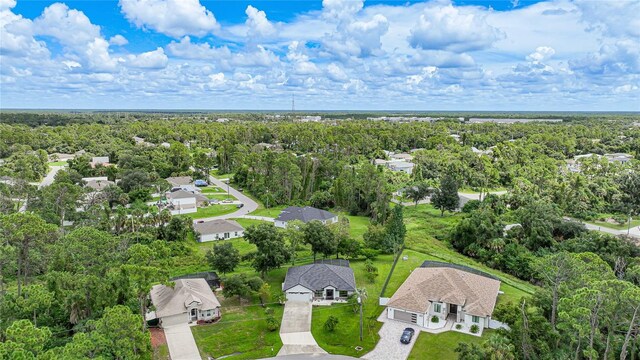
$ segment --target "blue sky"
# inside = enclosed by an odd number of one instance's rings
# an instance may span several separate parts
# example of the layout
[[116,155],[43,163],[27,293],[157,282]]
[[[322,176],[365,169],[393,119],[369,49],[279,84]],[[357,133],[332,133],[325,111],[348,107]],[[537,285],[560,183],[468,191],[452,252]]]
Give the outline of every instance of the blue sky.
[[429,1],[339,0],[310,1],[110,0],[74,1],[0,0],[0,108],[218,109],[257,109],[276,110],[289,108],[291,96],[295,93],[297,110],[495,110],[640,111],[640,0],[555,0],[547,1],[433,0]]

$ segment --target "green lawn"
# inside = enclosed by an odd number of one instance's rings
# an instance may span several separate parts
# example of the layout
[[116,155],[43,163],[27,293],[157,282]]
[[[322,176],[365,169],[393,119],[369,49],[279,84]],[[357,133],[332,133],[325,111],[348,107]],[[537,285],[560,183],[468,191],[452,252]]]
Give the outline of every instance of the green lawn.
[[268,209],[261,206],[259,208],[250,214],[251,215],[258,216],[262,216],[276,218],[284,208],[288,207],[286,206],[277,206],[268,208]]
[[229,173],[223,174],[225,173],[219,173],[219,171],[217,170],[212,170],[209,174],[219,179],[232,179],[234,175],[233,173]]
[[68,163],[65,161],[56,161],[54,162],[49,162],[48,165],[51,166],[64,166]]
[[[219,322],[209,325],[202,325],[191,328],[203,358],[211,357],[216,358],[227,356],[231,359],[254,359],[276,356],[282,345],[278,330],[270,331],[266,328],[265,309],[258,305],[245,306],[231,305],[234,303],[223,300],[221,306],[222,318]],[[282,319],[283,305],[271,305],[276,319]]]
[[205,186],[207,187],[202,187],[200,188],[203,194],[204,193],[214,193],[225,192],[226,194],[226,190],[224,191],[218,187],[214,186]]
[[[591,221],[593,222],[588,222],[594,225],[608,228],[618,230],[626,230],[630,227],[629,226],[628,220],[625,224],[620,225],[614,224],[604,221]],[[631,222],[631,228],[640,226],[640,219],[633,219]]]
[[[365,288],[368,295],[363,307],[364,319],[363,341],[359,341],[359,314],[353,311],[352,306],[345,304],[335,304],[331,307],[317,306],[313,308],[312,325],[312,333],[320,346],[330,353],[346,355],[359,357],[373,349],[379,339],[378,332],[382,324],[376,320],[384,308],[378,305],[378,296],[393,261],[392,255],[381,255],[373,263],[378,269],[379,275],[372,284],[365,278],[364,261],[351,261],[351,266],[354,271],[358,288]],[[333,333],[326,331],[323,326],[330,315],[338,317],[340,321]],[[361,346],[364,350],[356,351],[355,346]]]
[[153,354],[153,360],[170,360],[170,356],[167,344],[162,344],[155,348]]
[[479,344],[488,338],[493,331],[488,329],[483,331],[482,337],[451,331],[438,334],[434,334],[423,332],[418,336],[408,359],[431,360],[457,360],[458,356],[455,349],[459,343],[463,342]]
[[222,201],[222,200],[226,200],[228,199],[233,201],[237,200],[234,196],[230,195],[228,195],[225,193],[212,194],[210,193],[206,193],[204,194],[207,198],[212,199],[216,199]]
[[233,212],[237,210],[237,206],[232,204],[220,204],[216,205],[211,205],[206,207],[202,207],[198,208],[196,213],[181,215],[179,216],[184,216],[189,217],[193,219],[197,219],[210,217],[228,214]]

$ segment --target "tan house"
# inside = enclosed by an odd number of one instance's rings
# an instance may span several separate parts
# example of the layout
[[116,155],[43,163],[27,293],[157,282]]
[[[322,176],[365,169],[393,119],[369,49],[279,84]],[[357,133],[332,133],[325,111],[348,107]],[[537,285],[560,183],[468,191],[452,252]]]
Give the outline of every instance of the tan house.
[[468,332],[474,324],[478,326],[478,336],[484,328],[490,327],[492,323],[491,316],[494,310],[501,282],[493,276],[471,268],[453,264],[431,261],[425,261],[421,267],[414,270],[386,304],[388,318],[414,324],[429,329],[457,330]]
[[199,321],[212,321],[220,317],[220,303],[204,278],[194,278],[192,279],[177,279],[174,286],[158,285],[153,286],[150,293],[150,297],[155,310],[147,314],[147,320],[158,319],[161,327],[191,323]]

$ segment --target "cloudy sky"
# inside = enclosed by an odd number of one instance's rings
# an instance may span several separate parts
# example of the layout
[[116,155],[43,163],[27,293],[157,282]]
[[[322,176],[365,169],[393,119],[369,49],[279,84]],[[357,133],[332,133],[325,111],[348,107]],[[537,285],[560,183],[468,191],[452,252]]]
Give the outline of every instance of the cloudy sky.
[[640,111],[640,0],[500,0],[363,1],[359,0],[288,1],[198,0],[94,0],[76,1],[0,0],[0,108],[179,109],[290,109],[293,95],[298,110],[604,110],[608,111]]

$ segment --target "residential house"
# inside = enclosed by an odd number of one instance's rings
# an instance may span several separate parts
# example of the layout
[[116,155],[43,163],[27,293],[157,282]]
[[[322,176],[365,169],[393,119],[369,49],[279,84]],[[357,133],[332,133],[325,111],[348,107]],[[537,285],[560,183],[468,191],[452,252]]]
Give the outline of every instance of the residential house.
[[410,162],[404,161],[391,161],[386,164],[389,169],[393,171],[401,171],[410,174],[412,173],[414,166],[414,164]]
[[180,176],[176,177],[169,177],[165,179],[172,187],[179,187],[185,185],[191,185],[192,183],[192,178],[189,176]]
[[624,153],[613,153],[611,154],[607,154],[603,155],[608,159],[609,162],[618,162],[623,164],[628,162],[632,160],[633,159],[633,155],[628,154]]
[[356,288],[354,273],[347,260],[322,260],[310,265],[296,266],[288,269],[282,288],[286,295],[287,300],[292,301],[326,301],[331,302],[344,301],[355,292]]
[[196,197],[194,193],[181,190],[176,191],[167,193],[167,199],[170,211],[172,215],[176,215],[183,214],[193,213],[197,212],[197,202]]
[[169,279],[173,281],[180,279],[196,279],[200,278],[205,280],[211,289],[216,289],[220,287],[220,279],[216,272],[210,271],[205,272],[201,272],[179,276]]
[[234,220],[227,220],[219,219],[221,220],[216,220],[201,222],[194,224],[194,230],[199,234],[198,241],[203,242],[222,240],[244,237],[244,228]]
[[99,165],[107,166],[110,165],[108,156],[103,156],[99,157],[92,157],[91,164],[92,167]]
[[212,321],[220,317],[220,303],[205,280],[201,278],[195,278],[193,279],[177,279],[174,286],[158,285],[153,286],[150,292],[150,299],[156,310],[147,314],[147,320],[158,319],[161,327],[186,324],[201,321]]
[[116,184],[112,181],[109,181],[106,177],[102,178],[103,177],[95,179],[88,178],[84,178],[82,179],[86,182],[85,187],[97,192],[101,191],[110,186]]
[[308,206],[304,207],[291,206],[284,209],[275,220],[275,226],[281,228],[285,228],[288,222],[294,220],[299,220],[306,223],[316,220],[321,222],[326,225],[338,222],[338,216],[328,211],[323,210]]
[[[498,278],[469,267],[446,263],[431,261],[425,261],[421,267],[414,270],[400,287],[386,303],[388,318],[417,325],[429,329],[435,329],[444,328],[448,330],[453,329],[468,332],[474,324],[479,328],[477,334],[481,334],[483,329],[491,326],[491,316],[495,307],[501,282]],[[456,325],[461,325],[460,329],[456,329]]]
[[399,160],[403,161],[410,162],[413,160],[413,156],[409,154],[405,153],[398,153],[390,156],[392,159]]

